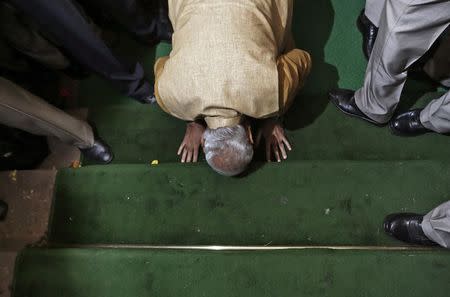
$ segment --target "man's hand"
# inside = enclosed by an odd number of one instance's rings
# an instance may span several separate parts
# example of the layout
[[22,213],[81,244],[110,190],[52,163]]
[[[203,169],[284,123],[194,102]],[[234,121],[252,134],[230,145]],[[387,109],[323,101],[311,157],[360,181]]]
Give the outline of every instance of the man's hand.
[[263,136],[265,141],[266,154],[266,158],[269,163],[272,159],[272,155],[275,156],[275,160],[280,163],[282,159],[287,159],[287,152],[292,150],[291,146],[285,135],[284,129],[281,123],[274,118],[264,120],[260,129],[257,136],[257,144],[258,146]]
[[198,162],[199,147],[201,146],[203,139],[203,135],[206,127],[202,124],[197,122],[191,122],[187,124],[186,131],[183,141],[180,146],[177,153],[180,157],[181,154],[181,163]]

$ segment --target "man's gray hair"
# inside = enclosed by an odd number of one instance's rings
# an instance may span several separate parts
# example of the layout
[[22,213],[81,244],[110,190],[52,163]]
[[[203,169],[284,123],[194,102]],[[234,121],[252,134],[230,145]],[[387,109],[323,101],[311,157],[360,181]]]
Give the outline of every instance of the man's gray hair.
[[245,130],[241,124],[237,126],[229,127],[224,127],[216,129],[207,129],[204,134],[204,151],[207,162],[211,167],[214,170],[220,174],[227,176],[234,176],[243,172],[250,163],[253,157],[253,147]]

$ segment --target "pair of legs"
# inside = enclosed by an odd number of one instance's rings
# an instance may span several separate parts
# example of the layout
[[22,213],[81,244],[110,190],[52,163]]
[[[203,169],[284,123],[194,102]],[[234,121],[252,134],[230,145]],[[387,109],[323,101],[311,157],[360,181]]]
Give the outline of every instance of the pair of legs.
[[[369,117],[379,123],[385,123],[390,120],[400,99],[401,92],[407,77],[407,69],[416,61],[423,56],[438,38],[450,24],[450,1],[442,1],[430,0],[426,1],[396,0],[379,1],[369,0],[366,7],[366,14],[370,20],[379,25],[379,32],[369,62],[363,87],[355,93],[355,101],[358,107]],[[425,127],[436,132],[443,133],[450,132],[450,92],[431,102],[420,114],[420,120]],[[442,55],[448,57],[448,53]],[[450,78],[450,68],[448,74]]]
[[[383,125],[390,121],[400,100],[400,96],[407,78],[407,72],[409,67],[427,52],[438,38],[450,24],[450,1],[434,0],[389,0],[385,1],[376,1],[385,3],[380,16],[371,12],[373,5],[368,4],[366,14],[373,19],[379,18],[379,30],[366,72],[364,86],[353,94],[348,92],[344,94],[340,93],[331,94],[331,98],[338,107],[346,112],[379,125]],[[450,133],[450,92],[431,102],[431,103],[423,109],[407,115],[407,128],[422,132],[427,131],[434,131],[440,133]]]
[[[450,22],[450,1],[366,0],[365,15],[372,24],[360,20],[359,23],[367,26],[363,32],[365,36],[365,54],[370,57],[365,79],[364,87],[357,91],[354,95],[354,101],[358,109],[352,108],[345,111],[354,111],[353,115],[363,117],[357,110],[361,111],[376,123],[385,123],[390,120],[399,100],[406,78],[408,68],[428,50],[439,36],[448,26]],[[450,201],[437,207],[424,216],[410,213],[391,214],[385,220],[384,225],[385,231],[397,238],[409,243],[430,245],[436,243],[446,248],[450,248]],[[448,93],[442,97],[433,101],[419,114],[420,120],[428,129],[438,132],[444,133],[449,131],[450,112],[449,105],[450,97]],[[432,58],[427,63],[424,68],[429,76],[447,86],[450,78],[450,40],[447,34]],[[372,47],[374,27],[380,27],[372,52]]]
[[447,201],[431,211],[424,216],[416,214],[407,213],[393,214],[388,216],[385,220],[384,225],[386,232],[399,239],[409,243],[430,245],[436,243],[446,248],[450,248],[450,201]]
[[[434,53],[426,63],[423,68],[427,75],[436,81],[440,82],[444,86],[450,87],[450,55],[448,54],[450,51],[450,26],[440,40],[440,44]],[[359,22],[361,22],[361,17],[366,17],[370,23],[365,25],[374,31],[373,35],[376,37],[381,22],[381,18],[388,0],[366,0],[365,10],[363,12],[365,16],[360,16]],[[364,48],[364,52],[366,52],[369,58],[376,38],[370,38],[373,36],[366,36],[364,38],[366,48]],[[368,22],[363,20],[362,20],[362,22]]]
[[[138,63],[128,63],[116,57],[95,31],[78,4],[75,0],[61,0],[57,1],[37,0],[10,0],[11,4],[22,13],[36,23],[40,31],[67,54],[70,58],[75,60],[84,67],[110,81],[125,95],[144,103],[153,103],[153,88],[150,83],[145,80],[142,66]],[[154,35],[158,41],[164,32],[161,23],[163,18],[158,15],[150,15],[147,19],[135,0],[113,0],[109,1],[93,0],[92,3],[96,3],[107,11],[111,11],[113,15],[119,15],[119,10],[123,16],[120,21],[126,24],[130,30],[138,34]],[[11,35],[17,35],[11,31]],[[33,48],[29,44],[28,49]]]
[[85,156],[101,163],[109,163],[112,159],[112,155],[107,145],[95,137],[93,129],[87,122],[74,118],[61,110],[49,104],[42,99],[30,93],[7,79],[0,77],[0,123],[7,126],[23,130],[33,134],[47,136],[52,136],[57,138],[63,142],[77,147],[83,152]]

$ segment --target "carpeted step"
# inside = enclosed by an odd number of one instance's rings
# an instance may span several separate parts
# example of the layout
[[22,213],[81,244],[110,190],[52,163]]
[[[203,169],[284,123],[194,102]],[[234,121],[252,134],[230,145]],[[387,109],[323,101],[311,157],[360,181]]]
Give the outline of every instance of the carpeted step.
[[59,250],[28,249],[18,258],[15,274],[14,297],[40,297],[145,296],[184,297],[212,296],[221,297],[246,296],[250,297],[291,296],[325,297],[330,296],[359,296],[374,297],[397,296],[420,297],[426,296],[447,297],[450,290],[450,253],[442,251],[381,251],[323,250],[267,251],[248,251],[226,252],[111,249],[63,249]]
[[51,222],[50,243],[106,244],[122,243],[127,244],[208,245],[364,245],[402,245],[384,234],[381,223],[388,213],[407,211],[425,213],[444,201],[450,199],[450,162],[432,161],[393,162],[387,161],[305,161],[282,164],[263,164],[244,178],[228,178],[219,176],[204,165],[162,164],[158,166],[132,165],[90,166],[79,169],[69,169],[59,172],[57,177],[53,216]]
[[[388,160],[450,159],[450,138],[435,134],[431,134],[414,138],[404,138],[391,135],[387,128],[382,129],[375,127],[356,119],[344,115],[329,103],[319,118],[313,118],[315,108],[310,102],[305,105],[298,110],[298,114],[289,115],[287,119],[288,134],[294,149],[289,155],[289,160]],[[176,153],[184,135],[185,123],[166,114],[156,106],[136,105],[114,106],[90,110],[90,117],[96,124],[101,135],[113,148],[115,155],[114,163],[146,163],[156,159],[165,162],[177,162],[179,158]],[[420,102],[428,101],[432,96],[436,97],[439,93],[426,95]],[[264,160],[264,152],[260,149],[255,159]]]
[[[156,106],[145,105],[135,104],[137,105],[114,106],[98,109],[90,110],[90,118],[95,122],[100,135],[112,148],[115,158],[113,163],[149,163],[156,159],[163,162],[177,161],[178,157],[176,153],[184,135],[185,123],[171,117]],[[84,164],[91,164],[88,160]]]

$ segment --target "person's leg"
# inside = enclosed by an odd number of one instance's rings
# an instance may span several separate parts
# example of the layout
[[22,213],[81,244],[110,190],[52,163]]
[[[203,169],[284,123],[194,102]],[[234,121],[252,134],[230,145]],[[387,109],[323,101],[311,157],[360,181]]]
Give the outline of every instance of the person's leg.
[[70,61],[62,54],[60,50],[43,37],[35,30],[30,25],[23,22],[22,21],[17,10],[6,2],[0,2],[0,35],[5,38],[9,45],[25,55],[52,69],[60,70],[65,69],[70,66]]
[[79,120],[71,116],[59,109],[51,105],[8,80],[0,77],[0,123],[15,128],[23,130],[36,135],[53,136],[68,144],[73,145],[81,149],[86,149],[91,148],[94,144],[94,135],[91,126],[84,121]]
[[[162,4],[169,2],[166,0],[162,0],[145,2],[137,0],[89,0],[89,5],[105,11],[111,15],[114,19],[123,25],[140,40],[144,40],[148,39],[147,43],[157,43],[162,40],[171,41],[172,29],[168,16],[167,4]],[[87,2],[84,0],[78,0],[82,3]]]
[[425,215],[421,224],[425,235],[431,240],[446,248],[450,248],[450,201],[442,204]]
[[407,77],[407,69],[428,50],[449,24],[450,18],[448,12],[450,8],[450,1],[434,0],[387,0],[385,11],[382,15],[377,39],[367,67],[364,86],[355,93],[355,102],[359,109],[371,119],[379,123],[385,123],[389,121],[399,101],[402,90]]
[[364,13],[371,22],[377,27],[379,27],[380,23],[381,16],[386,3],[386,0],[366,0],[365,9]]
[[444,34],[440,42],[441,42],[439,46],[434,54],[429,61],[425,64],[424,69],[428,76],[429,76],[436,81],[447,87],[450,87],[450,26]]
[[142,102],[147,103],[148,98],[153,95],[153,87],[144,79],[144,72],[140,64],[130,65],[118,59],[95,32],[81,12],[79,7],[70,0],[60,0],[56,1],[40,0],[9,0],[13,5],[37,22],[41,29],[62,47],[72,57],[76,59],[80,64],[96,73],[113,82],[113,84],[119,88],[123,94],[134,98]]
[[362,45],[363,53],[367,60],[369,60],[372,51],[377,37],[380,20],[383,11],[387,0],[366,0],[366,5],[364,11],[363,9],[357,20],[357,26],[360,32],[362,33],[363,41]]
[[420,116],[420,120],[423,126],[428,129],[440,133],[450,133],[450,91],[439,98],[432,101],[421,111]]

